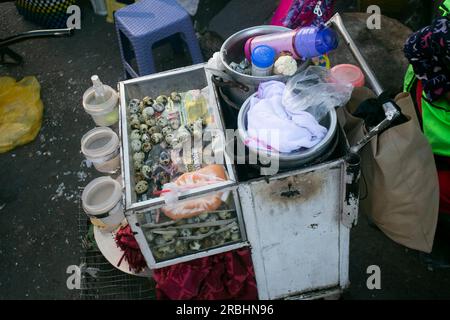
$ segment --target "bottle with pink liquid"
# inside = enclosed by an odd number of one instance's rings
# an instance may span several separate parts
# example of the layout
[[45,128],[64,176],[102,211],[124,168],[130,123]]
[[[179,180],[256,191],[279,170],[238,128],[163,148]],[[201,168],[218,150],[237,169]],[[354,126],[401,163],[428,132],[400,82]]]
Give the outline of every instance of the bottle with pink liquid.
[[276,50],[277,54],[284,52],[289,52],[296,59],[306,59],[319,56],[338,48],[338,37],[332,28],[311,26],[300,28],[295,30],[258,36],[250,38],[246,41],[244,48],[246,58],[251,62],[251,53],[256,46],[265,45],[269,46]]

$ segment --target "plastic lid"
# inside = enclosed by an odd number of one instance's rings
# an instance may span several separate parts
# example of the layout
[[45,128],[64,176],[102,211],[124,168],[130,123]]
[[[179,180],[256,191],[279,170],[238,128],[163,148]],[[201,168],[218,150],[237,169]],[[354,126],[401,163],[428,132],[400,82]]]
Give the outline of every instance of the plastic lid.
[[338,37],[336,33],[333,29],[329,28],[325,27],[327,28],[320,28],[317,32],[316,38],[315,41],[315,45],[316,49],[319,54],[324,54],[336,49],[338,46]]
[[298,30],[295,36],[295,46],[296,52],[300,57],[305,58],[311,58],[319,56],[331,51],[338,47],[338,37],[336,33],[331,29],[327,27],[322,27],[311,26],[298,29]]
[[93,180],[87,185],[83,191],[82,196],[82,204],[83,208],[88,214],[92,215],[96,215],[103,214],[109,211],[116,206],[118,202],[122,200],[122,189],[120,183],[108,176],[106,177],[100,177]]
[[81,142],[81,150],[84,155],[88,158],[98,158],[107,156],[116,151],[119,146],[119,139],[116,133],[111,129],[107,127],[98,127],[89,131],[82,137]]
[[95,93],[95,88],[91,87],[84,92],[83,96],[83,106],[86,112],[93,115],[98,115],[108,113],[117,105],[118,101],[118,95],[116,91],[109,86],[103,85],[105,92],[105,97],[106,101],[102,103],[98,104],[95,103],[96,94]]
[[261,45],[256,47],[255,47],[252,52],[251,60],[254,65],[260,68],[266,68],[271,66],[274,64],[276,52],[275,51],[272,47],[265,45]]
[[330,70],[333,82],[351,84],[355,87],[360,87],[364,86],[365,80],[363,73],[359,67],[351,64],[341,64],[335,66]]

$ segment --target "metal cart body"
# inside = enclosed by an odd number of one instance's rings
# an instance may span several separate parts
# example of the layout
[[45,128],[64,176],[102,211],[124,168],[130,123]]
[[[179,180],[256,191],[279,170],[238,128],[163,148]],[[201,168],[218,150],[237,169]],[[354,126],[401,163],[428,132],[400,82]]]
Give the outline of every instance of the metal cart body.
[[310,298],[314,296],[323,297],[326,290],[329,295],[338,293],[349,285],[348,279],[350,231],[352,225],[356,222],[358,210],[358,195],[349,191],[355,189],[359,176],[359,167],[349,170],[349,164],[344,157],[336,160],[303,169],[291,171],[273,176],[268,179],[258,179],[240,184],[238,188],[248,239],[251,245],[253,261],[260,299],[277,299],[293,297],[308,293]]

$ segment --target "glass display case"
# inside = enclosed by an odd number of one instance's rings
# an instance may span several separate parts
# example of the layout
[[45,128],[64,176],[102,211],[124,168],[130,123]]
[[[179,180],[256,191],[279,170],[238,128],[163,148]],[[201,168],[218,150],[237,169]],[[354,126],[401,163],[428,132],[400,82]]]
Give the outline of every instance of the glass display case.
[[150,268],[157,268],[214,254],[231,250],[247,245],[239,201],[236,191],[237,184],[233,165],[225,152],[225,135],[223,123],[219,110],[216,92],[211,82],[211,76],[205,68],[205,63],[124,81],[119,83],[120,105],[121,166],[124,189],[124,201],[125,213]]

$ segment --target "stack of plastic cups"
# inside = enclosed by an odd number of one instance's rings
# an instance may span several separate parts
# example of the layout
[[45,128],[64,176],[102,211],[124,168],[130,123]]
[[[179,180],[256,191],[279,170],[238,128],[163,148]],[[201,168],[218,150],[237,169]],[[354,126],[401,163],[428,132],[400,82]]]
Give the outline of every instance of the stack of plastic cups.
[[[93,86],[86,91],[83,96],[83,106],[86,112],[90,114],[98,127],[91,130],[84,135],[81,140],[81,150],[87,161],[93,164],[97,171],[104,173],[113,174],[117,172],[120,168],[120,141],[118,135],[111,129],[107,127],[118,122],[118,94],[110,87],[102,84],[96,75],[92,77]],[[90,218],[92,224],[104,231],[108,232],[112,231],[120,225],[125,218],[123,210],[122,199],[122,187],[120,183],[108,176],[93,179],[85,188],[82,194],[82,205],[85,212]]]

